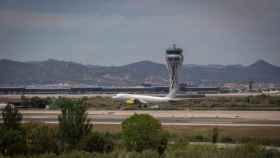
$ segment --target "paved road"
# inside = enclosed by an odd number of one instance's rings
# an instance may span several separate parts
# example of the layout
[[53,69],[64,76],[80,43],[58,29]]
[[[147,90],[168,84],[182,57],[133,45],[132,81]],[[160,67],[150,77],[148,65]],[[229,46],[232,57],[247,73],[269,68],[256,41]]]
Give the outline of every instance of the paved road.
[[[88,111],[88,117],[91,119],[92,123],[99,124],[119,124],[128,117],[136,113],[146,113],[152,115],[161,121],[163,125],[171,125],[194,126],[263,126],[280,127],[280,111]],[[22,110],[24,121],[30,122],[28,121],[51,123],[57,123],[57,118],[61,111],[39,110]]]

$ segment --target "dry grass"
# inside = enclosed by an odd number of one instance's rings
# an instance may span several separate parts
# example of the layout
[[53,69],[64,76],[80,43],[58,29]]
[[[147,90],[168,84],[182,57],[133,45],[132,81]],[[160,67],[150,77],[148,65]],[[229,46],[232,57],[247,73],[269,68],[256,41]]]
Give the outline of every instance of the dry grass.
[[[268,136],[272,138],[280,138],[280,127],[220,127],[222,126],[218,127],[222,135],[229,136],[239,137],[242,136],[249,136],[264,137]],[[166,125],[162,127],[171,133],[177,134],[180,135],[190,135],[194,133],[201,133],[208,132],[214,128],[213,126],[184,126],[170,125]],[[113,133],[122,131],[121,130],[121,125],[113,125],[97,124],[95,125],[94,126],[94,130],[98,131],[107,132],[111,132]]]
[[[249,137],[264,138],[280,139],[280,127],[223,127],[219,127],[217,126],[221,135],[230,137],[235,138]],[[178,135],[191,136],[194,134],[201,133],[208,133],[215,127],[211,126],[164,126],[163,128],[170,132]]]
[[[275,139],[280,140],[280,127],[220,127],[222,126],[218,127],[220,135],[224,137],[229,137],[234,139],[251,138],[256,138]],[[169,125],[167,126],[163,126],[163,129],[171,133],[171,134],[175,134],[179,136],[183,136],[190,137],[196,134],[209,134],[212,130],[215,127],[211,126],[185,126]],[[94,130],[101,132],[105,132],[116,133],[121,132],[121,126],[119,125],[109,125],[97,124],[99,125],[94,125]]]
[[[250,137],[263,138],[280,139],[280,127],[233,127],[217,126],[221,135],[230,137],[235,138]],[[173,134],[184,136],[191,136],[195,134],[205,134],[211,132],[214,127],[215,126],[184,126],[170,125],[166,125],[162,127],[164,128],[163,129]],[[94,131],[102,132],[117,133],[121,132],[121,125],[115,124],[110,125],[106,124],[96,124],[92,127]],[[48,126],[53,127],[57,127],[58,125],[51,124]]]
[[103,132],[117,133],[121,132],[121,125],[114,124],[110,125],[100,124],[95,124],[93,127],[94,131]]

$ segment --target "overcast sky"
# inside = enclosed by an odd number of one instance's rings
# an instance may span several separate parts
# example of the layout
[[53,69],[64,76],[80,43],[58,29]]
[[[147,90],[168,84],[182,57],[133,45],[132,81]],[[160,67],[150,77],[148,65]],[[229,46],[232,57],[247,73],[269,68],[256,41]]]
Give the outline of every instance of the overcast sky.
[[165,50],[173,43],[184,49],[185,64],[250,64],[259,59],[263,59],[280,66],[280,0],[0,0],[0,58],[5,58],[23,61],[45,60],[49,58],[79,62],[84,64],[105,65],[122,65],[143,60],[149,60],[163,63]]

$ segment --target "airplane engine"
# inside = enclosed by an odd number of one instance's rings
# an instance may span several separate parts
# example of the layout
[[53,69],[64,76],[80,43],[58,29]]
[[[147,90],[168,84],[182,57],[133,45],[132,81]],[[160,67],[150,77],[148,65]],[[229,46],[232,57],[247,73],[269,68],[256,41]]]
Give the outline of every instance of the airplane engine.
[[136,103],[135,99],[128,99],[127,101],[126,99],[126,104],[131,105],[135,104]]

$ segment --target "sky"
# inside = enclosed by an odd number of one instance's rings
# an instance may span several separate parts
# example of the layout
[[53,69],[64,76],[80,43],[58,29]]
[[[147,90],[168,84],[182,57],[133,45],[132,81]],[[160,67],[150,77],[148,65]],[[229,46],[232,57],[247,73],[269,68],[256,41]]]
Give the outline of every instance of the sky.
[[185,64],[221,64],[225,65],[234,64],[252,64],[257,60],[262,59],[276,65],[280,65],[280,0],[275,0],[0,0],[0,59],[9,59],[23,61],[34,61],[52,59],[71,61],[87,64],[112,66],[113,65],[123,65],[144,60],[165,63],[165,50],[174,43],[184,50]]

